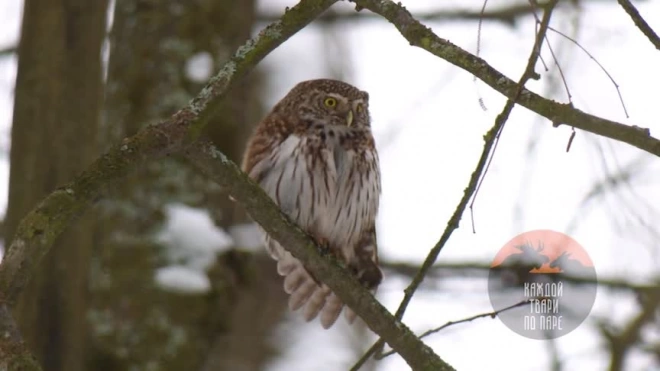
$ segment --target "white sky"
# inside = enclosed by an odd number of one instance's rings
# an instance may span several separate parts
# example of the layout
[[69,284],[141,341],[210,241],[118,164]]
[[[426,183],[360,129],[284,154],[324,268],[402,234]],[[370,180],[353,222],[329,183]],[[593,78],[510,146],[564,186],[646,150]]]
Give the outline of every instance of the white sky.
[[[476,234],[471,231],[468,212],[440,256],[440,262],[475,260],[490,261],[505,242],[521,232],[534,229],[551,229],[569,233],[588,251],[601,277],[623,277],[646,283],[660,271],[660,255],[653,238],[633,219],[635,212],[645,222],[657,220],[657,159],[629,146],[578,131],[569,154],[564,151],[571,131],[568,127],[552,128],[548,121],[521,107],[515,108],[505,129],[495,158],[475,204]],[[473,83],[471,75],[419,49],[411,47],[389,23],[369,20],[333,31],[349,53],[335,58],[352,69],[347,81],[369,92],[372,121],[381,156],[383,179],[382,209],[378,219],[380,249],[385,259],[420,263],[439,237],[458,202],[480,155],[484,135],[505,103],[504,98],[482,83]],[[650,128],[653,135],[660,133],[658,94],[660,55],[617,4],[584,0],[577,39],[604,66],[620,86],[630,118],[626,119],[613,84],[588,56],[555,34],[549,36],[557,53],[576,106],[587,112],[627,124]],[[458,370],[506,369],[511,371],[549,369],[547,343],[518,336],[496,320],[482,319],[432,335],[426,342]],[[309,369],[330,370],[350,367],[356,354],[353,336],[343,329],[323,331],[318,323],[303,324],[296,314],[273,338],[285,337],[293,346],[269,370]],[[491,309],[485,285],[454,280],[440,283],[438,292],[420,292],[407,311],[405,322],[417,332]],[[318,56],[328,43],[315,26],[300,32],[266,58],[263,67],[273,75],[266,99],[270,106],[300,80],[322,77],[329,62]],[[625,319],[633,307],[629,298],[615,298],[600,291],[592,314],[581,328],[557,341],[566,369],[603,370],[608,364],[589,322],[599,317]],[[481,56],[510,79],[519,80],[534,39],[534,21],[527,17],[515,28],[485,21],[482,29]],[[8,142],[15,73],[15,57],[0,58],[0,144]],[[642,158],[643,165],[627,187],[610,196],[597,198],[585,208],[581,202],[596,182]],[[477,22],[459,23],[426,23],[440,36],[474,53],[477,40]],[[0,0],[0,48],[16,42],[20,19],[17,1]],[[387,276],[378,298],[393,312],[397,307],[407,281]],[[646,1],[635,4],[656,32],[660,31],[660,2]],[[7,155],[0,156],[0,211],[6,207]],[[438,1],[410,0],[403,2],[412,12],[441,9]],[[570,13],[555,12],[552,25],[565,33],[572,33]],[[406,370],[404,360],[395,355],[381,362],[380,370]],[[626,370],[650,370],[649,360],[633,353]],[[280,11],[295,0],[262,0],[261,9]],[[539,82],[530,82],[527,87],[548,97],[548,74]],[[454,1],[443,3],[478,9],[482,1]],[[564,103],[567,96],[560,86],[553,98]],[[546,47],[542,57],[551,68],[554,63]],[[509,1],[488,1],[491,10]],[[480,94],[489,110],[484,112],[478,104]],[[536,143],[534,153],[528,150],[532,138]],[[344,2],[335,6],[350,9]],[[536,71],[543,72],[540,62]]]

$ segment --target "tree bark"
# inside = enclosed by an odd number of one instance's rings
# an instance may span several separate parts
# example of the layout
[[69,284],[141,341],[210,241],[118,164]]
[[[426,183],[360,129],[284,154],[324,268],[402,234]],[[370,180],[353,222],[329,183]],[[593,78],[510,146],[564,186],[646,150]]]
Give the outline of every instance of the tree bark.
[[[46,195],[88,166],[98,154],[96,142],[102,95],[102,72],[101,49],[105,32],[107,1],[65,0],[26,0],[21,32],[10,160],[9,202],[6,222],[5,239],[9,240],[14,235],[18,222]],[[14,312],[27,343],[46,370],[78,371],[83,369],[86,339],[87,284],[92,235],[89,222],[83,219],[75,229],[70,229],[60,237],[21,297]]]
[[[130,366],[142,369],[149,367],[160,370],[195,370],[213,363],[214,370],[231,369],[217,363],[215,358],[239,358],[255,370],[260,369],[264,359],[253,352],[263,348],[263,354],[270,354],[267,345],[254,347],[255,338],[266,344],[267,336],[259,336],[279,321],[286,304],[284,295],[261,295],[274,280],[280,284],[273,263],[234,250],[221,256],[209,273],[213,287],[208,295],[181,295],[162,290],[154,284],[154,270],[168,263],[162,248],[152,237],[162,228],[168,203],[180,203],[207,209],[217,225],[225,229],[248,220],[217,186],[179,159],[151,163],[113,189],[108,197],[101,201],[95,244],[98,248],[92,275],[93,307],[90,314],[94,330],[94,349],[88,369],[123,370]],[[254,20],[255,1],[179,0],[156,1],[134,0],[117,0],[111,40],[102,146],[113,144],[141,129],[141,124],[154,123],[170,115],[202,89],[206,81],[192,81],[186,73],[187,64],[194,55],[205,55],[211,60],[210,73],[217,71],[230,56],[231,52],[249,38]],[[234,89],[211,119],[213,123],[204,133],[235,161],[240,160],[246,137],[259,117],[261,108],[255,95],[258,78],[253,77]],[[237,351],[237,347],[217,346],[228,333],[251,340],[244,351]],[[255,316],[272,319],[264,329],[264,321],[254,321]],[[244,314],[261,311],[248,319]],[[268,298],[273,298],[274,307],[268,305]],[[164,344],[171,344],[164,352]]]

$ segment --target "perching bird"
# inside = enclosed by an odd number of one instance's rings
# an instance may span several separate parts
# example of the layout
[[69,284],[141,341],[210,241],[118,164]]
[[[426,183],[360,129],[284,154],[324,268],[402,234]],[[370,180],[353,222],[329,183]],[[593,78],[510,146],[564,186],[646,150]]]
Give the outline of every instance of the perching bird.
[[[381,190],[379,160],[371,130],[367,93],[341,81],[325,79],[300,82],[286,95],[258,125],[248,143],[242,169],[263,188],[285,213],[321,247],[343,262],[365,287],[375,292],[383,277],[378,264],[375,224]],[[320,315],[321,324],[327,329],[335,323],[344,306],[340,299],[324,284],[313,278],[299,261],[272,239],[266,236],[266,249],[276,261],[278,273],[284,277],[284,290],[290,295],[289,308],[294,311],[304,307],[304,317],[308,322]],[[350,324],[354,322],[356,314],[348,307],[344,314]]]

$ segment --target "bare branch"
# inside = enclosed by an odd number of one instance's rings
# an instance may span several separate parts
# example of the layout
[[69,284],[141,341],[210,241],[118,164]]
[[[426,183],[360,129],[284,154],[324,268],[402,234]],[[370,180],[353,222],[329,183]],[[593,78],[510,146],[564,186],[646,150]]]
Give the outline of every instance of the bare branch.
[[[616,90],[626,118],[629,118],[629,115],[618,84],[603,65],[584,47],[575,39],[556,29],[550,27],[549,29],[554,32],[563,37],[574,44],[579,48],[592,60],[597,64],[602,71],[606,74],[608,78],[614,86]],[[569,103],[572,104],[570,92],[569,94]],[[563,72],[562,74],[562,78],[564,81],[565,86],[566,84],[565,79],[563,79]],[[558,68],[560,66],[557,64]]]
[[[398,5],[390,0],[351,0],[360,6],[381,15],[395,26],[411,45],[421,48],[441,58],[474,75],[498,92],[509,98],[513,98],[517,90],[517,83],[502,74],[482,59],[475,56],[445,39],[440,38],[427,27],[418,22],[403,6]],[[515,102],[519,104],[557,124],[564,124],[612,139],[626,143],[660,157],[660,141],[648,135],[648,131],[641,130],[637,127],[623,124],[588,114],[568,104],[562,104],[545,98],[524,88]]]
[[6,57],[14,55],[17,51],[17,47],[16,45],[13,45],[2,48],[0,48],[0,58]]
[[[423,333],[419,336],[420,339],[424,338],[430,335],[441,331],[446,328],[460,324],[465,323],[471,322],[477,319],[489,317],[494,319],[500,314],[507,311],[517,308],[529,303],[531,299],[526,299],[519,302],[509,306],[491,312],[478,314],[473,316],[458,320],[446,322],[445,324],[436,328],[428,330]],[[390,351],[383,353],[382,358],[384,358],[395,353],[394,351]]]
[[[576,284],[592,285],[596,284],[600,287],[607,288],[611,290],[634,292],[647,295],[646,294],[660,291],[660,289],[657,282],[649,282],[644,284],[631,282],[623,278],[611,277],[600,277],[595,280],[589,278],[563,273],[561,278],[564,282]],[[489,264],[482,262],[467,262],[445,263],[434,264],[427,275],[427,278],[431,277],[445,279],[459,276],[464,277],[480,277],[487,278],[491,267]],[[408,263],[382,261],[380,265],[391,273],[413,277],[421,267],[414,265]]]
[[[496,145],[499,135],[509,116],[518,98],[523,91],[525,83],[536,75],[535,66],[540,54],[541,47],[548,29],[552,11],[558,0],[552,0],[546,8],[525,70],[516,86],[515,92],[507,101],[503,110],[497,117],[494,125],[484,137],[485,143],[481,156],[461,199],[448,223],[446,228],[438,242],[430,251],[418,272],[410,284],[404,291],[404,297],[400,304],[395,315],[397,319],[401,319],[414,294],[439,255],[442,249],[449,239],[454,230],[459,227],[460,220],[470,199],[476,196],[478,188],[483,180],[491,152]],[[356,0],[358,4],[386,17],[403,17],[408,16],[412,26],[415,27],[414,22],[428,32],[432,32],[417,23],[403,7],[385,1],[379,2],[371,0]],[[369,359],[371,355],[378,352],[382,349],[383,341],[379,340],[357,361],[351,370],[357,370]],[[406,34],[405,28],[401,25],[394,23],[405,36]],[[404,18],[393,18],[398,22]]]
[[648,24],[639,13],[633,4],[628,0],[618,0],[618,2],[623,8],[626,12],[631,18],[635,24],[640,30],[659,51],[660,49],[660,38]]
[[[528,3],[522,2],[512,2],[512,4],[497,7],[493,9],[483,10],[480,8],[475,10],[467,9],[440,9],[436,10],[415,12],[415,18],[420,21],[433,22],[450,22],[483,21],[501,23],[513,27],[524,17],[529,15],[534,10]],[[365,21],[380,20],[379,16],[375,14],[368,14],[362,15],[351,12],[328,12],[319,17],[315,23],[327,24],[328,23]],[[614,3],[609,0],[560,0],[558,4],[558,8],[564,8],[573,7],[580,3]],[[263,22],[271,22],[278,19],[278,15],[268,12],[263,12],[257,15],[257,20]],[[548,5],[548,1],[539,1],[537,7],[543,8]]]
[[[479,11],[446,9],[416,13],[416,18],[421,21],[446,22],[485,21],[499,22],[511,26],[515,26],[518,20],[523,17],[530,14],[531,10],[530,5],[523,3],[518,3],[483,12]],[[353,12],[328,12],[319,17],[317,21],[323,23],[352,22],[366,20],[377,20],[382,18],[376,14],[361,15]],[[262,13],[257,16],[258,21],[271,22],[277,19],[277,14]],[[564,3],[570,3],[565,0]]]

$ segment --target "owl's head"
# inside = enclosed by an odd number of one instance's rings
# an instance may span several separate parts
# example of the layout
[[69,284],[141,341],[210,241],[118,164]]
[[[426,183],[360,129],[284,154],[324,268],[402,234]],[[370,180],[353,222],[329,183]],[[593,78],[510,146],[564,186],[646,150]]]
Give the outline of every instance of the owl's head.
[[311,121],[328,125],[334,125],[352,128],[368,128],[370,124],[370,118],[368,108],[368,93],[342,81],[327,79],[316,79],[302,82],[296,85],[289,93],[285,99],[292,103],[286,108],[293,109],[300,119],[307,122]]

